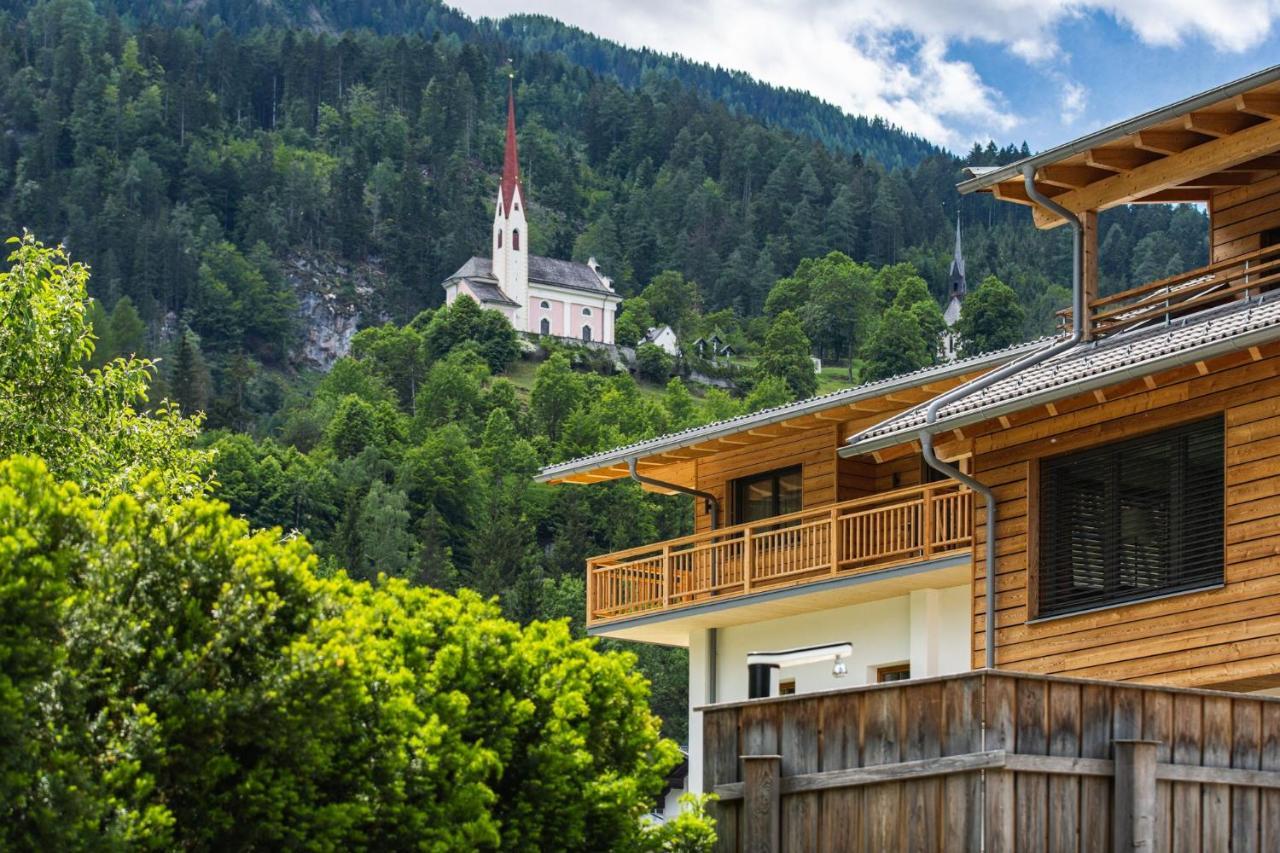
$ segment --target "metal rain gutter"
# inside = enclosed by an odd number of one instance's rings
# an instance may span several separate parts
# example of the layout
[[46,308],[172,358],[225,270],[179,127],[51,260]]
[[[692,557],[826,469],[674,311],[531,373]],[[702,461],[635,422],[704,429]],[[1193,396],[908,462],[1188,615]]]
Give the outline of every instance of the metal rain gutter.
[[984,499],[986,518],[985,565],[985,667],[990,671],[996,669],[996,544],[997,504],[993,489],[937,457],[933,444],[938,413],[943,406],[981,390],[1076,346],[1083,339],[1084,323],[1083,266],[1083,224],[1075,214],[1038,192],[1034,185],[1035,167],[1027,163],[1022,169],[1026,190],[1033,200],[1060,215],[1073,228],[1073,319],[1072,334],[1063,340],[1015,361],[933,399],[926,408],[926,424],[918,433],[923,457],[929,466],[981,495]]
[[1028,167],[1036,168],[1082,152],[1196,110],[1206,107],[1280,79],[1280,65],[1276,65],[1226,84],[1124,121],[1008,165],[992,169],[958,184],[957,189],[962,194],[972,193],[1017,176]]

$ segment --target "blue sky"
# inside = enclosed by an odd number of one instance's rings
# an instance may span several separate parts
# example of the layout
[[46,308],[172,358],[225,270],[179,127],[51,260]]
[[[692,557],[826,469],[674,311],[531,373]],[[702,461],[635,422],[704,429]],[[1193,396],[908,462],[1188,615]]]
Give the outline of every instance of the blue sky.
[[953,150],[962,151],[975,141],[1026,142],[1036,151],[1144,111],[1280,62],[1275,22],[1280,16],[1280,0],[845,0],[520,0],[455,0],[460,9],[474,16],[499,17],[516,12],[540,12],[625,44],[647,47],[745,71],[771,83],[804,89],[851,112],[878,115]]

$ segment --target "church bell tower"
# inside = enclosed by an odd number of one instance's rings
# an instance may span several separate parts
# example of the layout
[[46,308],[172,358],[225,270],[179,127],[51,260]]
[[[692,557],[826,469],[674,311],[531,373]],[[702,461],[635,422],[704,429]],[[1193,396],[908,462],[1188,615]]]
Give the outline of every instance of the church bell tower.
[[519,171],[514,102],[513,75],[509,75],[508,108],[503,172],[496,205],[492,241],[492,263],[493,273],[504,293],[518,305],[514,313],[513,324],[518,331],[528,330],[529,305],[528,262],[528,235],[525,207]]

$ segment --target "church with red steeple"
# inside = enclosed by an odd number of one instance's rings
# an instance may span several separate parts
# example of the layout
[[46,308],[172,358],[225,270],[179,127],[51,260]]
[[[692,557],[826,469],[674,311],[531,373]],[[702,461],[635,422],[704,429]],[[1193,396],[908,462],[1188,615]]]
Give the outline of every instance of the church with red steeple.
[[614,292],[611,280],[602,274],[593,257],[586,264],[534,255],[529,252],[525,192],[520,177],[513,86],[509,84],[506,136],[502,178],[497,195],[489,258],[474,256],[442,283],[448,304],[464,293],[485,308],[497,310],[507,316],[517,331],[614,344],[614,320],[621,298]]

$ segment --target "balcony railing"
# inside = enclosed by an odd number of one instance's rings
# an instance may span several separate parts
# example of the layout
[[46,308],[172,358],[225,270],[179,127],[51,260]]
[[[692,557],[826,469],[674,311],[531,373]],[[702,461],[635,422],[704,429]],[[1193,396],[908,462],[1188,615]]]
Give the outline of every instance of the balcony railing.
[[[1280,245],[1275,245],[1174,276],[1155,281],[1093,301],[1088,309],[1088,318],[1095,336],[1107,335],[1155,321],[1163,322],[1178,316],[1271,289],[1280,283]],[[1070,309],[1059,311],[1059,325],[1064,328],[1070,325]]]
[[950,480],[919,487],[902,489],[694,535],[589,559],[587,577],[588,624],[656,611],[664,611],[774,588],[930,559],[971,547],[973,531],[973,493]]

